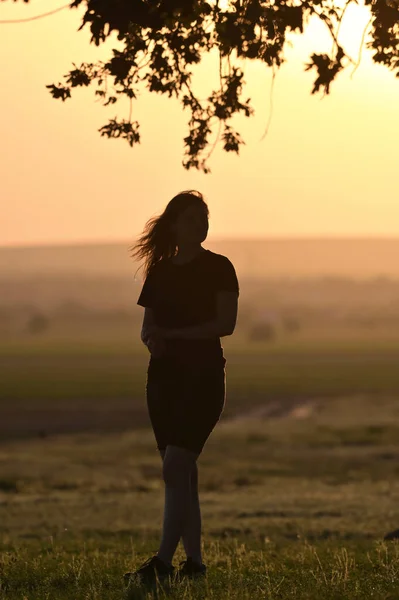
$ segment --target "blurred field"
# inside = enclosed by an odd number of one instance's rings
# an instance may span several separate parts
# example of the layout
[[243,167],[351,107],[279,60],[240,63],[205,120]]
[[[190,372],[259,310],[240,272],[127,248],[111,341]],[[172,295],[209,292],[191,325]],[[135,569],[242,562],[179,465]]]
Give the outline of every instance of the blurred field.
[[[109,327],[87,324],[78,328],[56,328],[39,336],[23,335],[0,345],[1,392],[0,397],[0,439],[65,432],[86,431],[113,431],[149,427],[145,395],[146,372],[149,358],[148,351],[139,340],[139,328],[133,324]],[[297,331],[296,336],[282,335],[274,342],[249,343],[242,333],[221,339],[226,357],[227,391],[224,419],[239,414],[305,399],[336,396],[343,394],[399,394],[399,335],[386,330],[366,332],[335,329]]]
[[[399,542],[383,540],[385,534],[399,527],[399,280],[379,278],[361,282],[347,279],[283,280],[241,279],[240,315],[234,336],[222,338],[226,359],[227,389],[225,410],[198,462],[203,525],[203,554],[209,572],[206,582],[174,584],[171,589],[158,590],[158,598],[234,600],[399,599]],[[163,487],[161,464],[146,408],[145,383],[149,353],[139,340],[143,310],[134,305],[139,286],[124,276],[49,275],[15,276],[12,268],[0,283],[0,600],[106,600],[155,597],[152,593],[133,588],[126,595],[120,575],[135,568],[157,551],[162,527]],[[18,272],[23,270],[28,253],[19,256]],[[174,564],[184,559],[183,547],[179,545]],[[68,267],[67,254],[61,256]]]

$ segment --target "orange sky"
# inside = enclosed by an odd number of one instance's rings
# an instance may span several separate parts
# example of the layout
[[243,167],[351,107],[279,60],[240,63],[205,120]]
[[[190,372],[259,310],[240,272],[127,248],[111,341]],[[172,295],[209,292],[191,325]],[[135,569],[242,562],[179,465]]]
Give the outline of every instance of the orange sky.
[[[147,219],[163,210],[168,201],[182,189],[193,188],[203,191],[210,207],[210,237],[399,236],[399,207],[397,187],[397,159],[399,82],[391,71],[371,63],[369,52],[364,52],[362,64],[351,81],[351,68],[333,84],[331,96],[324,98],[309,95],[315,75],[302,69],[311,51],[329,51],[332,44],[321,23],[312,23],[305,38],[293,37],[294,47],[285,53],[289,61],[276,75],[273,118],[268,136],[260,142],[269,113],[271,70],[259,63],[246,63],[244,98],[251,97],[255,112],[254,118],[237,117],[232,122],[246,142],[237,156],[216,148],[209,162],[212,175],[182,169],[183,139],[188,133],[189,111],[182,111],[180,102],[143,91],[139,100],[133,103],[133,115],[141,124],[142,143],[132,148],[124,141],[101,138],[97,130],[113,117],[128,118],[129,108],[127,98],[106,109],[94,97],[95,86],[72,90],[72,101],[54,101],[44,85],[58,82],[77,63],[109,58],[111,47],[121,47],[115,36],[99,49],[89,43],[89,29],[79,32],[82,11],[65,10],[53,16],[23,24],[0,25],[0,92],[1,171],[0,245],[126,240],[139,235]],[[359,43],[368,14],[365,8],[352,6],[340,34],[352,56],[357,59]],[[0,20],[29,17],[63,5],[50,0],[34,0],[27,6],[22,3],[0,2]],[[195,69],[194,87],[200,97],[205,98],[218,84],[218,65],[216,53]]]

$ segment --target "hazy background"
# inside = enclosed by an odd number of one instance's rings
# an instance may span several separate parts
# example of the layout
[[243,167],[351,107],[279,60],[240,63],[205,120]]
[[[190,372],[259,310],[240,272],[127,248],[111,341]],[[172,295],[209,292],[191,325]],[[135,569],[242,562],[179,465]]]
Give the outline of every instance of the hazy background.
[[[259,314],[263,318],[286,311],[311,321],[317,319],[318,311],[324,311],[327,327],[331,327],[333,319],[341,319],[341,325],[365,318],[389,324],[389,333],[393,334],[399,323],[399,238],[376,240],[337,239],[223,240],[206,240],[203,245],[215,252],[228,256],[235,266],[240,285],[240,311],[238,329],[250,318],[255,321]],[[121,244],[69,246],[17,247],[0,249],[0,331],[11,339],[26,329],[34,315],[41,315],[48,320],[47,328],[56,327],[68,313],[88,318],[92,311],[98,311],[98,328],[102,326],[102,316],[124,312],[128,323],[133,318],[135,328],[131,338],[138,337],[144,310],[136,304],[144,280],[140,263],[132,259],[128,242]]]
[[[325,395],[374,391],[377,395],[385,389],[396,393],[399,314],[398,239],[370,240],[345,239],[209,240],[203,246],[229,257],[235,266],[240,285],[239,315],[234,335],[222,338],[227,364],[229,386],[224,417],[230,417],[279,400],[282,404]],[[0,391],[0,434],[9,436],[67,431],[128,429],[150,425],[145,402],[145,377],[149,354],[139,339],[144,310],[136,304],[143,281],[142,269],[129,255],[129,242],[104,245],[17,247],[0,249],[0,364],[4,374]],[[278,358],[278,378],[265,368],[275,353]],[[323,355],[330,368],[321,376],[315,367]],[[292,361],[307,364],[307,370],[292,370]],[[376,373],[372,375],[370,360],[374,362]],[[376,389],[374,376],[380,381]],[[365,378],[363,368],[371,378]]]

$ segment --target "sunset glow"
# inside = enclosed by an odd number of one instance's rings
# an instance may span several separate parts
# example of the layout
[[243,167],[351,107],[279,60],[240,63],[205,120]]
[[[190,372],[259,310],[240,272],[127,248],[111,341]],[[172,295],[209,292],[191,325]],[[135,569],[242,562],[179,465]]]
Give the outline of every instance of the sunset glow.
[[[311,21],[305,37],[291,35],[293,47],[286,50],[287,61],[277,74],[272,98],[273,110],[268,136],[261,140],[270,114],[272,72],[265,65],[255,62],[243,64],[246,84],[242,98],[250,98],[256,114],[251,118],[237,117],[231,122],[246,142],[239,155],[224,153],[220,142],[209,161],[211,175],[182,169],[183,139],[187,134],[190,114],[177,101],[142,90],[140,98],[133,103],[133,116],[141,125],[141,143],[131,149],[125,141],[101,138],[97,130],[113,117],[128,118],[129,110],[127,99],[105,109],[94,97],[94,87],[73,90],[71,99],[64,103],[52,99],[45,85],[60,82],[74,64],[108,58],[112,47],[121,47],[115,36],[99,49],[89,43],[89,29],[78,32],[83,11],[65,10],[53,16],[29,23],[0,25],[0,84],[2,191],[0,219],[0,245],[21,245],[98,240],[105,241],[128,239],[140,232],[146,220],[160,212],[177,192],[191,187],[203,191],[210,208],[210,237],[390,236],[399,234],[399,205],[396,192],[399,86],[393,73],[372,63],[370,52],[365,50],[359,68],[351,80],[352,65],[338,77],[328,98],[310,95],[316,73],[303,71],[311,52],[330,52],[332,43],[322,22]],[[349,6],[340,34],[348,53],[357,61],[361,37],[369,15],[363,6]],[[193,86],[202,99],[218,86],[218,60],[215,52],[194,71]],[[35,15],[55,7],[50,0],[33,1],[27,6],[22,3],[0,3],[0,19],[16,19]],[[211,148],[218,130],[216,126],[209,144]]]

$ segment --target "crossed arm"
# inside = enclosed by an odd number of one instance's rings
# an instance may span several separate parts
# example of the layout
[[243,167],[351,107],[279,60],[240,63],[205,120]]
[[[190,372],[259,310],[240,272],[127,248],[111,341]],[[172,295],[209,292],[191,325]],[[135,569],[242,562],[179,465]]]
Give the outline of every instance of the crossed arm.
[[202,339],[227,336],[232,334],[235,328],[236,324],[238,309],[238,293],[230,291],[221,291],[217,293],[217,316],[214,320],[194,326],[182,328],[169,328],[157,327],[154,320],[153,311],[146,307],[141,335],[142,343],[147,344],[151,331],[156,330],[158,334],[167,339]]

